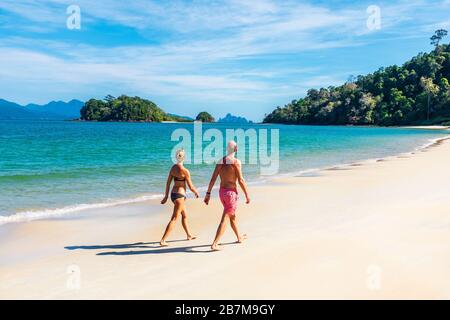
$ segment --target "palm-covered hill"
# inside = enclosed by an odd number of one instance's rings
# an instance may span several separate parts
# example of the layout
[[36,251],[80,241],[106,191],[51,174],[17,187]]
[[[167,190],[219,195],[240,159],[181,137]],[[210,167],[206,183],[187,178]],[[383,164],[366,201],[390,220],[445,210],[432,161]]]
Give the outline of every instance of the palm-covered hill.
[[400,66],[392,66],[380,69],[374,73],[352,79],[341,86],[317,89],[310,89],[305,97],[278,108],[264,118],[264,122],[269,123],[336,125],[352,124],[357,125],[380,125],[384,126],[416,124],[428,124],[443,123],[450,120],[450,45],[441,45],[437,44],[435,50],[429,53],[422,53]]
[[124,95],[122,95],[116,98],[108,95],[104,100],[92,99],[86,102],[80,111],[81,117],[82,120],[93,121],[141,121],[150,122],[173,121],[185,122],[189,121],[187,118],[166,113],[159,107],[151,101],[137,97],[131,97]]

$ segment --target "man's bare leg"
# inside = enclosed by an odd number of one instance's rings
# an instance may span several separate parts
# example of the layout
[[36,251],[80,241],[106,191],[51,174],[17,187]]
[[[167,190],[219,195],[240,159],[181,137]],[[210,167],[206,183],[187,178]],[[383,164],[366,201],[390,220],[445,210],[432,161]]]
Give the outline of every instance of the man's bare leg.
[[237,242],[240,243],[241,243],[246,239],[246,235],[245,234],[243,235],[240,234],[237,226],[236,215],[230,215],[230,224],[237,238]]
[[160,245],[163,246],[168,246],[168,244],[166,241],[167,238],[171,232],[173,228],[180,213],[182,208],[180,202],[181,201],[175,201],[174,205],[174,209],[173,214],[170,221],[167,226],[164,234],[160,242]]
[[184,208],[181,212],[182,218],[182,224],[183,228],[185,231],[187,236],[187,240],[192,240],[196,239],[196,236],[193,236],[191,232],[190,231],[187,219],[187,214],[185,209]]
[[227,222],[229,218],[228,214],[223,213],[222,218],[217,230],[215,239],[211,246],[211,250],[216,251],[220,250],[218,243],[221,237],[222,237],[226,227]]

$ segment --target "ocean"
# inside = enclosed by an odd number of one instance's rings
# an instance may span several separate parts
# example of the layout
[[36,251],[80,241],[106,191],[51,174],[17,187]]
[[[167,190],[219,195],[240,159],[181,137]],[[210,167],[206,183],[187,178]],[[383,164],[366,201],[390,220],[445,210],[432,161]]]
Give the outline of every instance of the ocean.
[[[171,151],[178,142],[170,140],[175,129],[183,129],[193,133],[193,124],[167,123],[110,123],[51,121],[0,121],[0,224],[29,220],[70,213],[89,208],[103,207],[124,203],[142,201],[161,197],[171,163]],[[305,174],[317,169],[369,159],[375,159],[415,150],[435,139],[448,135],[447,131],[433,131],[399,128],[264,125],[204,124],[202,130],[216,129],[223,133],[228,129],[279,130],[279,169],[277,175]],[[191,171],[193,182],[200,190],[204,190],[210,178],[214,164],[186,164]],[[261,176],[260,164],[244,165],[244,173],[249,183],[260,183],[267,180],[268,176]],[[204,141],[202,146],[207,146],[210,142]]]

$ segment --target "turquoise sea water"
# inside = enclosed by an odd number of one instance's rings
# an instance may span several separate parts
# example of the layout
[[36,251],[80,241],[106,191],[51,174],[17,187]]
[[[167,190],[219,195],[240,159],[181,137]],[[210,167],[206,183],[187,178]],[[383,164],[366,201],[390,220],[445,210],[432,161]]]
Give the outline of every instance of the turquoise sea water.
[[[18,221],[75,211],[87,207],[104,206],[119,202],[138,201],[159,196],[163,191],[168,170],[171,166],[170,153],[177,141],[171,141],[171,133],[178,128],[185,128],[192,132],[193,124],[102,123],[43,121],[0,121],[0,222]],[[280,141],[280,174],[296,172],[366,159],[383,157],[413,150],[433,139],[445,136],[449,132],[393,128],[291,126],[275,125],[248,125],[242,126],[218,124],[203,125],[204,130],[215,128],[223,132],[228,128],[279,129]],[[192,165],[186,165],[191,171],[194,183],[199,187],[205,187],[214,165]],[[244,170],[248,181],[257,181],[261,179],[258,165],[248,165]]]

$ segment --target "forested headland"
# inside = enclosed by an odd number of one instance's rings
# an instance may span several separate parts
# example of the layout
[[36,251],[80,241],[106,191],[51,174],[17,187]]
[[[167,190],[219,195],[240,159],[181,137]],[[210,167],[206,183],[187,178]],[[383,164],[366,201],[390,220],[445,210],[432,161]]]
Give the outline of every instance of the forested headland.
[[446,30],[438,30],[431,39],[436,48],[428,53],[421,53],[399,67],[395,65],[380,69],[374,73],[352,77],[344,84],[340,86],[316,89],[310,89],[305,97],[291,102],[283,107],[278,107],[272,112],[265,116],[264,123],[327,125],[377,125],[384,126],[430,124],[441,124],[450,125],[450,44],[438,44],[446,34]]

